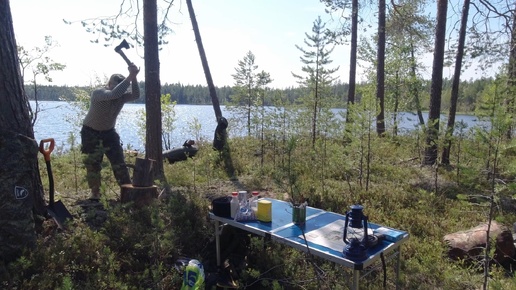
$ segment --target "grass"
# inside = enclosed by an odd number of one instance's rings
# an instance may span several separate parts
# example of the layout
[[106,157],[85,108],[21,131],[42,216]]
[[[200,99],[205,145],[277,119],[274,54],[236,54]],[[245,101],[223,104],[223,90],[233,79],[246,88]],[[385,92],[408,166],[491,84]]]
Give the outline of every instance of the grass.
[[[199,154],[193,159],[173,164],[164,164],[166,178],[174,190],[171,195],[148,206],[139,208],[118,202],[119,192],[107,163],[104,167],[102,209],[79,206],[88,196],[84,170],[76,150],[52,158],[57,200],[62,200],[75,217],[66,231],[59,231],[51,219],[45,221],[36,247],[8,266],[8,272],[0,285],[6,289],[180,289],[181,275],[173,266],[178,257],[196,258],[203,263],[208,279],[216,273],[213,225],[208,218],[210,200],[237,190],[259,190],[261,195],[284,199],[298,195],[309,197],[312,206],[344,214],[352,204],[361,203],[371,222],[408,231],[411,239],[403,246],[401,268],[401,289],[481,289],[483,284],[483,272],[448,259],[443,238],[446,234],[471,228],[489,219],[484,197],[493,192],[485,163],[490,158],[487,145],[467,139],[461,141],[461,152],[453,152],[452,161],[460,157],[460,163],[447,167],[420,167],[422,149],[415,135],[393,138],[372,138],[370,152],[358,142],[345,143],[338,140],[319,140],[314,149],[301,137],[293,150],[286,150],[288,143],[269,140],[262,155],[256,153],[260,147],[258,141],[246,138],[230,140],[231,154],[236,174],[231,178],[227,176],[218,152],[211,150],[211,144],[200,144]],[[242,289],[347,289],[350,273],[334,264],[281,245],[232,229],[223,232],[223,251],[227,251],[228,268]],[[516,174],[512,166],[514,157],[506,153],[496,169],[498,182],[495,190],[497,200],[512,200],[512,182]],[[489,289],[515,289],[516,281],[508,270],[493,265],[489,272]],[[516,215],[509,207],[496,204],[495,219],[508,226],[516,221]],[[375,271],[364,280],[363,289],[382,289],[383,273]],[[387,289],[394,289],[394,270],[388,266]],[[44,162],[40,160],[41,174],[44,187],[49,188]],[[134,164],[134,157],[127,156],[127,161]]]

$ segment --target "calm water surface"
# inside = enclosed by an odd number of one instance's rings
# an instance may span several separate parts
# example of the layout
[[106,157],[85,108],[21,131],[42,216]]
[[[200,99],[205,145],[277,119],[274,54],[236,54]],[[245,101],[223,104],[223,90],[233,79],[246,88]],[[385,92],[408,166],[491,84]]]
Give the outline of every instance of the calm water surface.
[[[34,128],[36,141],[46,138],[54,138],[58,147],[69,148],[71,143],[69,138],[73,134],[77,138],[76,144],[80,143],[80,136],[81,122],[84,116],[82,112],[66,102],[50,101],[39,101],[40,111],[37,116],[37,120]],[[176,105],[175,109],[176,115],[175,128],[172,134],[172,140],[178,144],[170,144],[174,147],[181,146],[186,139],[197,139],[212,140],[216,126],[214,109],[211,105]],[[122,110],[117,120],[116,128],[120,136],[125,148],[129,145],[134,150],[144,151],[144,144],[139,135],[138,118],[138,111],[146,109],[144,104],[126,104]],[[196,119],[200,126],[200,130],[193,129],[193,124]],[[224,116],[230,115],[221,107]],[[31,103],[34,109],[34,102]]]
[[[73,134],[76,138],[76,144],[80,144],[80,131],[83,112],[66,102],[48,101],[39,101],[40,111],[34,128],[36,141],[47,138],[54,138],[56,142],[56,147],[65,149],[71,147],[70,136]],[[200,140],[213,140],[213,136],[216,126],[214,109],[211,105],[175,105],[176,117],[175,128],[172,134],[172,147],[181,146],[185,140],[189,139]],[[138,111],[145,109],[145,104],[126,104],[118,118],[116,128],[120,135],[125,149],[128,145],[133,149],[144,152],[144,145],[138,133]],[[399,113],[399,132],[414,130],[417,126],[418,120],[416,115],[411,113]],[[466,123],[469,128],[481,125],[475,116],[463,115],[457,115],[456,122],[462,121]],[[245,134],[245,129],[230,127],[229,129],[232,135],[241,135]],[[220,106],[224,116],[229,119],[233,116],[224,106]],[[195,130],[192,125],[195,120],[200,124],[200,130]],[[35,108],[35,103],[31,102],[32,108]],[[334,109],[336,113],[341,109]],[[428,115],[424,114],[425,120]]]

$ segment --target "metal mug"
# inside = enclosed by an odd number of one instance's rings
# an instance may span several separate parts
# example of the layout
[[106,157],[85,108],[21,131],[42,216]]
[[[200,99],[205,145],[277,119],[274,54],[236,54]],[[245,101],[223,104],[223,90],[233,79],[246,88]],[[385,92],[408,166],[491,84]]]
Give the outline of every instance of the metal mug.
[[304,225],[306,221],[306,207],[305,205],[301,205],[295,206],[295,204],[292,208],[292,220],[294,224],[299,225]]

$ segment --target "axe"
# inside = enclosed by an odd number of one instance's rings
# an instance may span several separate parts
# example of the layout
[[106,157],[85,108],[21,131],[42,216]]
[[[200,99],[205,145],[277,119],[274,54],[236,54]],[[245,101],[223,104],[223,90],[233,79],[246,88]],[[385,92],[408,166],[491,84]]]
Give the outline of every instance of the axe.
[[126,61],[127,65],[131,65],[132,63],[126,56],[122,49],[122,48],[129,49],[130,47],[127,41],[124,39],[119,45],[114,48],[115,52],[119,53],[125,61]]

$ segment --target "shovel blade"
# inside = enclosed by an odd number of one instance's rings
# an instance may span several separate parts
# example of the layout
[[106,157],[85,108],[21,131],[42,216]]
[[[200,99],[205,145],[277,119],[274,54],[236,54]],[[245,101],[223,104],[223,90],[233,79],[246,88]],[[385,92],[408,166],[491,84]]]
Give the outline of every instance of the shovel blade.
[[47,209],[50,215],[54,220],[60,229],[64,229],[66,221],[74,218],[61,201],[57,201],[51,206],[50,205]]

